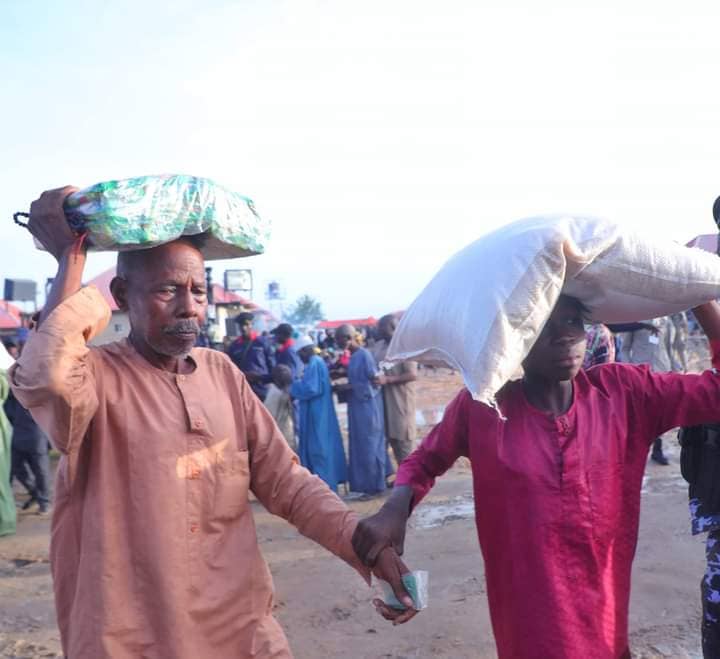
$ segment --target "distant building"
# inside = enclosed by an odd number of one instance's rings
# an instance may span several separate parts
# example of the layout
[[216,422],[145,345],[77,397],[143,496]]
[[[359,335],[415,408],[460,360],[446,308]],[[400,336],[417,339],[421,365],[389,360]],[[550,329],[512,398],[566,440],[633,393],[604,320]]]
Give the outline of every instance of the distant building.
[[128,336],[130,330],[128,314],[119,310],[110,292],[110,284],[112,280],[116,275],[116,269],[113,267],[86,283],[86,285],[92,285],[97,288],[109,306],[112,312],[112,317],[106,329],[99,335],[92,340],[92,345],[99,345],[120,340]]

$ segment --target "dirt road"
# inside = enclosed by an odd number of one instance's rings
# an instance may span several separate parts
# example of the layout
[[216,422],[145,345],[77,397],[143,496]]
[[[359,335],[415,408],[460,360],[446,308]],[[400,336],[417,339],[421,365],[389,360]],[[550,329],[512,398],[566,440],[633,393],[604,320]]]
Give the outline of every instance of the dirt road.
[[[408,533],[406,559],[411,567],[430,571],[430,608],[403,627],[393,628],[378,617],[370,603],[373,593],[349,568],[300,535],[284,521],[269,515],[258,503],[253,503],[259,541],[272,571],[276,587],[276,614],[286,631],[297,659],[453,658],[496,657],[486,601],[483,567],[472,520],[471,481],[468,466],[459,463],[442,479],[414,516]],[[689,534],[686,488],[679,474],[676,443],[669,437],[666,443],[673,464],[668,468],[649,464],[643,497],[640,538],[634,569],[630,627],[633,652],[636,657],[699,657],[699,581],[704,568],[702,540]],[[31,514],[20,518],[16,537],[0,538],[0,657],[61,657],[52,599],[47,550],[49,521]],[[428,422],[435,420],[458,383],[456,375],[436,374],[423,377],[419,404]],[[349,503],[357,511],[367,515],[380,507],[382,500]]]

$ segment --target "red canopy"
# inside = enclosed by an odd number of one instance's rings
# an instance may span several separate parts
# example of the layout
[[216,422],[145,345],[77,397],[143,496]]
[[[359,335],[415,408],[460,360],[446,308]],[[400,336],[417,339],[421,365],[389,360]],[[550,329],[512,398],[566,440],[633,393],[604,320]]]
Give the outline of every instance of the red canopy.
[[19,308],[12,304],[4,300],[0,300],[0,330],[17,329],[22,326],[21,319],[21,312]]

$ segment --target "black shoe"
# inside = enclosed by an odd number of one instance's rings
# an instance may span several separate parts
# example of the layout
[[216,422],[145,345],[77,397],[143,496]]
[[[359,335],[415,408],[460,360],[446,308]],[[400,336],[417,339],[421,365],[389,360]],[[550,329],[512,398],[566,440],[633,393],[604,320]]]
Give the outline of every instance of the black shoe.
[[37,500],[35,496],[31,496],[22,506],[21,508],[23,511],[27,511],[33,504],[37,502]]
[[662,466],[669,466],[669,461],[663,453],[662,451],[653,451],[651,454],[651,460],[656,463]]

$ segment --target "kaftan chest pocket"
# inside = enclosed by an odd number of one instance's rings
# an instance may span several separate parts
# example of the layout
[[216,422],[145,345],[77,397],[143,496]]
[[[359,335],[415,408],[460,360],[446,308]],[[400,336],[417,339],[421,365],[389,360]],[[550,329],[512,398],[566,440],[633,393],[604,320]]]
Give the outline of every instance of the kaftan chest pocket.
[[612,543],[618,536],[623,535],[625,529],[622,523],[622,511],[630,502],[623,501],[624,494],[622,465],[618,464],[596,465],[587,472],[587,482],[591,509],[592,525],[594,538],[601,543]]
[[213,502],[212,519],[219,521],[230,520],[239,517],[248,506],[248,494],[250,482],[249,455],[248,450],[234,450],[234,451],[219,453],[216,458],[215,473],[215,494]]

